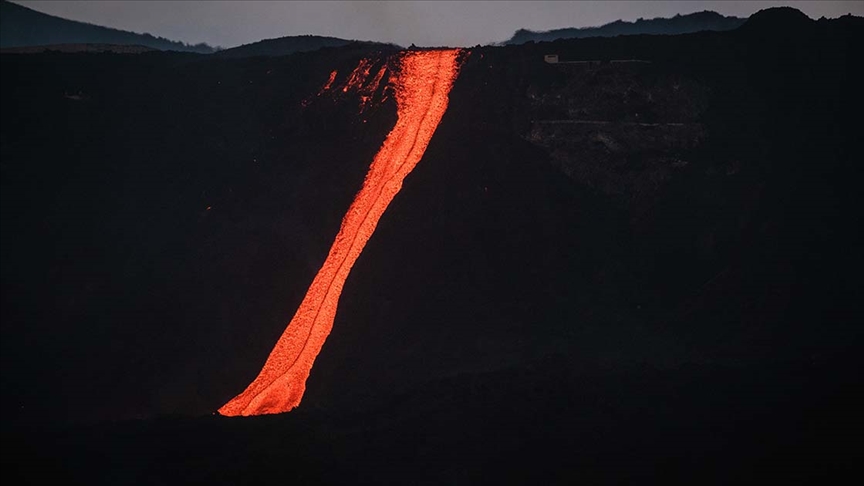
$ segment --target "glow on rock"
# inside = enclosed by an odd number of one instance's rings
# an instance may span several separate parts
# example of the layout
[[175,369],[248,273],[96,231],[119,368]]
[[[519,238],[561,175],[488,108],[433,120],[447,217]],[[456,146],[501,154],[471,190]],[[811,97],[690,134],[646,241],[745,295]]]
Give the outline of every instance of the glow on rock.
[[[245,390],[220,408],[218,413],[229,416],[269,414],[287,412],[299,405],[305,390],[305,384],[315,360],[332,328],[339,299],[345,280],[387,207],[401,188],[403,180],[421,159],[448,105],[449,92],[457,75],[459,50],[434,50],[430,51],[407,51],[399,54],[399,69],[390,76],[397,103],[397,122],[386,138],[372,163],[361,188],[343,219],[340,230],[322,267],[314,279],[296,313],[269,356],[259,374]],[[351,74],[345,88],[362,83],[361,78],[369,78],[371,62],[362,62]],[[383,76],[383,69],[376,77],[379,82]]]
[[334,82],[337,75],[337,71],[333,70],[330,75],[327,82],[322,87],[319,91],[317,95],[319,97],[324,93],[330,89]]

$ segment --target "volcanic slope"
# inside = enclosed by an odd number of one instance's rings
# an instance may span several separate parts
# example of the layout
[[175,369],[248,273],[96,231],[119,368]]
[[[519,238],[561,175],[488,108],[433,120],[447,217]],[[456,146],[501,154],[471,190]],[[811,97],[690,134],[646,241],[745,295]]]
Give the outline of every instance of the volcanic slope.
[[[852,452],[862,345],[859,213],[861,202],[857,91],[864,81],[854,46],[863,44],[861,19],[811,20],[768,10],[735,31],[673,36],[597,38],[472,50],[450,92],[448,107],[422,159],[380,221],[344,285],[332,331],[307,381],[302,407],[291,413],[254,417],[206,417],[251,382],[306,294],[383,140],[396,123],[397,105],[381,91],[343,90],[363,58],[375,76],[384,56],[348,47],[268,59],[218,60],[170,53],[2,55],[2,191],[2,368],[4,436],[13,444],[3,472],[35,482],[53,468],[85,484],[148,483],[401,483],[405,477],[427,477],[429,483],[741,483],[741,477],[824,485]],[[643,60],[638,63],[546,64],[548,52],[567,60]],[[101,421],[96,427],[50,428],[46,422]],[[188,414],[189,419],[158,419],[165,414]]]
[[[398,108],[396,125],[388,135],[371,165],[362,188],[347,212],[338,235],[322,268],[317,274],[297,312],[271,353],[258,376],[245,391],[218,410],[225,415],[254,415],[289,411],[300,403],[312,365],[333,325],[340,294],[346,278],[385,210],[402,186],[402,181],[421,159],[447,107],[449,91],[456,77],[458,50],[410,51],[399,55],[395,76],[390,77]],[[382,78],[380,74],[375,78],[379,83]],[[324,90],[330,87],[331,77]]]

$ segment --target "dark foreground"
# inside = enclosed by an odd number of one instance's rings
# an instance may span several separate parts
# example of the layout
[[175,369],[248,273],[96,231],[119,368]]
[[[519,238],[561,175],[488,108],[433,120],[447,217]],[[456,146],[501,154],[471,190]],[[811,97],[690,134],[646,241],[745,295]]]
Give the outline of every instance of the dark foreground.
[[59,480],[66,484],[456,484],[632,484],[698,483],[703,484],[829,484],[854,471],[857,412],[862,404],[853,391],[857,381],[850,356],[848,362],[802,362],[758,369],[699,366],[666,370],[638,367],[616,370],[574,371],[566,361],[551,359],[522,369],[443,381],[365,412],[338,416],[301,409],[287,414],[246,419],[217,417],[154,419],[65,428],[24,428],[5,431],[4,475],[17,478],[16,484],[39,484]]

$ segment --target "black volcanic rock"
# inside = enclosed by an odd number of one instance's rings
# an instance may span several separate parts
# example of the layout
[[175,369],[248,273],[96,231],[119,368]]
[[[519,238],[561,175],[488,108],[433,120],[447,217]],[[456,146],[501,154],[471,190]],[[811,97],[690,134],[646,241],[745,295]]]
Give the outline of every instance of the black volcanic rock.
[[42,13],[6,0],[1,0],[0,5],[0,48],[6,48],[66,44],[105,44],[143,46],[155,49],[207,53],[213,52],[213,48],[205,44],[191,45],[146,34],[135,33],[61,18]]

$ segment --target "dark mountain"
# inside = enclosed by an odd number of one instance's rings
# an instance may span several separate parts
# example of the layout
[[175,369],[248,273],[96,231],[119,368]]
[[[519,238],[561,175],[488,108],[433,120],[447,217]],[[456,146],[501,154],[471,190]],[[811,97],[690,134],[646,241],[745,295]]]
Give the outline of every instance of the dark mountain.
[[146,34],[141,34],[69,20],[45,14],[8,1],[2,0],[0,4],[0,48],[22,47],[65,44],[94,44],[143,46],[155,49],[207,53],[214,52],[213,48],[203,43],[192,45]]
[[[799,22],[771,9],[746,29],[671,36],[623,36],[472,49],[455,84],[447,111],[422,159],[388,209],[345,284],[333,330],[316,361],[300,408],[288,414],[240,420],[210,415],[253,379],[324,259],[340,222],[395,117],[395,104],[378,92],[361,114],[359,93],[336,88],[316,97],[335,69],[334,86],[343,84],[364,58],[373,74],[393,53],[354,44],[279,57],[218,59],[181,52],[0,55],[0,326],[0,365],[4,475],[19,484],[46,484],[60,477],[73,484],[468,484],[757,483],[832,484],[852,471],[860,401],[862,294],[859,87],[864,84],[857,48],[864,40],[859,18]],[[546,64],[548,51],[569,59],[641,59],[640,63]]]
[[340,47],[352,44],[364,45],[371,48],[398,48],[393,45],[374,42],[355,41],[325,36],[305,35],[301,36],[289,36],[273,39],[268,39],[223,50],[215,54],[218,58],[238,58],[264,56],[269,57],[283,56],[298,52],[305,52],[317,50],[326,47]]
[[791,7],[775,7],[762,10],[750,16],[743,25],[742,30],[752,32],[763,35],[781,35],[786,36],[793,35],[803,30],[805,31],[813,29],[814,21],[801,11]]
[[540,42],[561,39],[595,37],[612,37],[620,35],[637,35],[641,34],[662,35],[673,35],[691,33],[703,31],[723,31],[732,30],[742,25],[746,19],[722,15],[712,11],[705,11],[684,15],[677,15],[672,18],[639,19],[634,22],[620,20],[597,27],[573,28],[565,28],[539,32],[523,29],[518,30],[509,40],[505,41],[505,45],[521,44],[531,41]]

